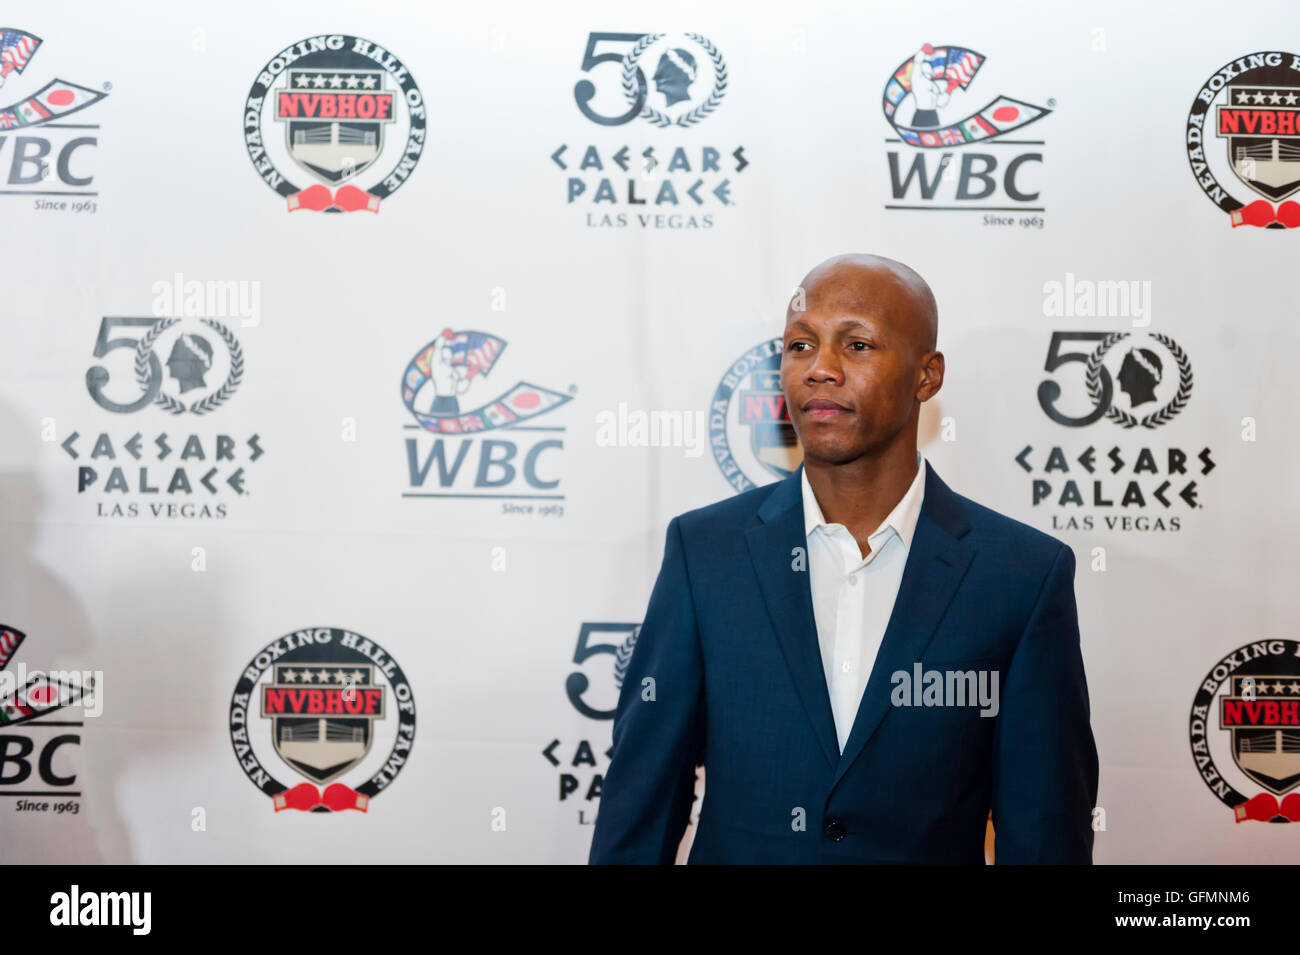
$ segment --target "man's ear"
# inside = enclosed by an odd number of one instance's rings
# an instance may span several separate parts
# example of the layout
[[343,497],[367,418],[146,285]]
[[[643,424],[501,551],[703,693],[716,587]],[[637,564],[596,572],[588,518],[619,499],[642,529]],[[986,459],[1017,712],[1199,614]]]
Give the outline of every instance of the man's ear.
[[942,352],[934,351],[926,354],[923,358],[918,374],[918,385],[916,393],[917,401],[926,402],[939,392],[943,384],[945,369],[945,360]]

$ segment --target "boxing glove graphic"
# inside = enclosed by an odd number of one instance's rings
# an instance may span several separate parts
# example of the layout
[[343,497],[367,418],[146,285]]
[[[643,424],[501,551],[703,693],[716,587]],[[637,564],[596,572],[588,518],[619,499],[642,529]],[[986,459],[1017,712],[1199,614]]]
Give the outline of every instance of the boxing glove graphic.
[[331,205],[333,201],[329,189],[322,185],[317,184],[287,197],[287,203],[289,211],[295,211],[301,208],[313,211],[321,211]]
[[1279,807],[1277,799],[1273,795],[1266,793],[1261,793],[1235,808],[1236,822],[1239,823],[1248,819],[1267,822],[1279,813]]
[[345,185],[336,192],[334,198],[335,205],[347,212],[365,210],[377,213],[380,202],[380,198],[351,185]]
[[344,784],[336,782],[327,787],[323,792],[321,799],[322,803],[333,811],[354,810],[366,812],[368,808],[368,797],[360,794]]
[[1231,214],[1231,221],[1233,229],[1244,224],[1259,227],[1267,226],[1276,219],[1276,215],[1271,205],[1266,200],[1257,200]]
[[1276,220],[1287,228],[1295,228],[1300,225],[1300,203],[1293,201],[1286,201],[1279,205],[1276,212]]
[[283,793],[276,795],[273,800],[276,813],[285,809],[293,809],[303,811],[309,811],[320,804],[320,794],[312,784],[304,782]]
[[1282,799],[1279,810],[1281,815],[1285,817],[1292,822],[1300,822],[1300,793],[1293,792],[1287,795]]

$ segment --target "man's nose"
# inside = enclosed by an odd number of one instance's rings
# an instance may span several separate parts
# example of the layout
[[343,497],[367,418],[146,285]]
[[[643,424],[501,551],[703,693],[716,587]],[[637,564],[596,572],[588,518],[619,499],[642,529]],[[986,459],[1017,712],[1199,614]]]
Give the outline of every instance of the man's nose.
[[842,381],[843,373],[842,363],[833,349],[819,349],[816,357],[809,371],[808,378],[809,382],[823,382],[827,381],[838,382]]

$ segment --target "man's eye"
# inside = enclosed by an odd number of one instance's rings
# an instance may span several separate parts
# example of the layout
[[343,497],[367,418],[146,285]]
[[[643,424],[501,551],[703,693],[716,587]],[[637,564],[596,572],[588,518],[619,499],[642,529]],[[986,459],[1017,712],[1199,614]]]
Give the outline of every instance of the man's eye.
[[804,345],[809,347],[807,342],[797,341],[792,343],[788,346],[790,351],[802,351]]
[[851,343],[851,347],[855,350],[860,351],[864,351],[869,349],[872,347],[869,343],[861,341],[856,341]]

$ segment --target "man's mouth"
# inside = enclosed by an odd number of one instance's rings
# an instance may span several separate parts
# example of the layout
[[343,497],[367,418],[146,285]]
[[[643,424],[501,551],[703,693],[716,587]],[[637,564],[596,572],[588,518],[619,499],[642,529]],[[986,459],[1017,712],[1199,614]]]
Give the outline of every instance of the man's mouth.
[[802,410],[806,416],[814,420],[824,420],[833,418],[843,415],[851,414],[850,409],[832,400],[823,398],[814,398],[803,405]]

